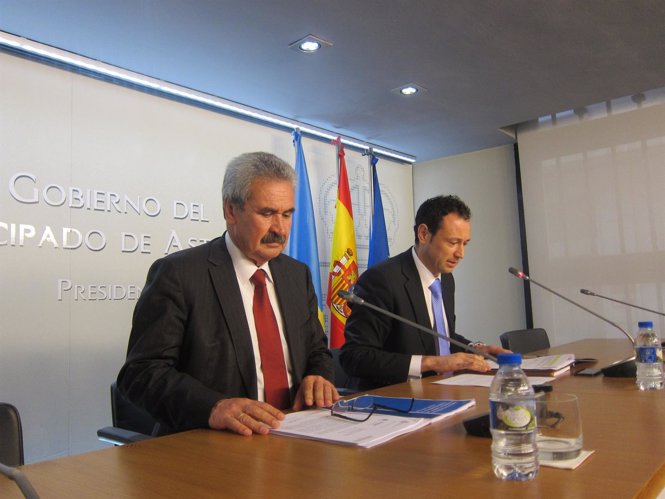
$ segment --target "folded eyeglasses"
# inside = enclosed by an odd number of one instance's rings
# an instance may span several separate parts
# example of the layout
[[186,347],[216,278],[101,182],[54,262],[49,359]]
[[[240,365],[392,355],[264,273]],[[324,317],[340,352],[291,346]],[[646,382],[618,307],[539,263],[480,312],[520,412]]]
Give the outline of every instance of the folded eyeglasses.
[[414,398],[411,398],[408,407],[394,407],[382,404],[366,403],[370,401],[359,401],[358,399],[346,400],[341,400],[335,403],[331,408],[331,414],[332,416],[355,422],[366,422],[377,410],[390,411],[404,414],[408,414],[412,410],[414,403]]

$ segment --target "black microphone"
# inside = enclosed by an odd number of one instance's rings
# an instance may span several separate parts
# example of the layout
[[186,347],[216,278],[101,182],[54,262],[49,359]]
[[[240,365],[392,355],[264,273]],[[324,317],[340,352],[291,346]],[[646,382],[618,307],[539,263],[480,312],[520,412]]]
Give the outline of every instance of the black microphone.
[[580,293],[590,296],[598,297],[632,307],[652,313],[662,316],[665,316],[665,313],[654,310],[649,309],[644,307],[629,303],[609,297],[601,295],[589,290],[585,289],[580,289]]
[[409,320],[368,302],[351,292],[341,289],[337,293],[338,296],[353,304],[364,306],[404,323],[426,333],[442,339],[463,349],[493,361],[497,362],[496,357],[447,336],[443,335],[432,329],[422,326],[415,322]]
[[[574,301],[536,281],[535,281],[523,272],[513,267],[509,267],[509,272],[520,279],[530,282],[542,288],[564,300],[582,309],[618,329],[630,340],[634,348],[636,343],[633,337],[617,324]],[[631,358],[618,362],[601,369],[604,376],[613,377],[636,377],[636,370],[635,357],[634,354]]]

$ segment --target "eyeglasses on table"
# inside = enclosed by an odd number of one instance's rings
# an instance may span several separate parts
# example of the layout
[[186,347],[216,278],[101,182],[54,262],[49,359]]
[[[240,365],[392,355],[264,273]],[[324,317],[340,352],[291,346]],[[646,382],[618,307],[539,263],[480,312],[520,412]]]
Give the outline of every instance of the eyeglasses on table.
[[331,408],[331,414],[332,416],[355,422],[366,422],[377,410],[390,411],[398,413],[407,414],[412,410],[415,398],[411,398],[408,407],[397,407],[381,404],[371,403],[367,404],[356,399],[348,400],[341,400],[335,403]]

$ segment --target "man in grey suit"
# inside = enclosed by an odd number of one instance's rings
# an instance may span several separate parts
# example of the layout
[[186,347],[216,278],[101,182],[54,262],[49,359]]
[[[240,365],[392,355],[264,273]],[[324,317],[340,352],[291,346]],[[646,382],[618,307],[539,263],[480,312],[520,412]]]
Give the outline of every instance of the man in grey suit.
[[147,411],[161,424],[160,434],[200,427],[229,430],[243,435],[266,434],[284,418],[283,409],[299,410],[311,406],[330,406],[339,398],[333,384],[333,365],[326,338],[318,319],[318,307],[309,269],[303,264],[282,254],[290,231],[294,202],[295,173],[287,163],[269,153],[247,153],[232,160],[226,170],[222,191],[227,232],[220,237],[197,247],[177,252],[156,261],[150,268],[145,286],[135,308],[126,362],[118,376],[118,388],[131,402]]
[[[466,344],[472,342],[455,332],[454,292],[455,284],[452,272],[464,256],[465,248],[470,240],[470,208],[456,196],[439,196],[427,200],[418,209],[414,226],[415,245],[407,251],[370,268],[361,275],[353,292],[368,302],[426,327],[435,327],[436,314],[440,314],[441,332]],[[364,307],[355,305],[345,327],[345,341],[340,356],[340,362],[347,375],[358,379],[359,388],[364,390],[405,381],[410,378],[463,369],[485,372],[491,369],[482,356],[468,353],[456,346],[443,342],[439,343],[435,337]],[[506,351],[498,346],[474,343],[479,350],[495,354]],[[437,286],[441,302],[437,309],[433,286]]]

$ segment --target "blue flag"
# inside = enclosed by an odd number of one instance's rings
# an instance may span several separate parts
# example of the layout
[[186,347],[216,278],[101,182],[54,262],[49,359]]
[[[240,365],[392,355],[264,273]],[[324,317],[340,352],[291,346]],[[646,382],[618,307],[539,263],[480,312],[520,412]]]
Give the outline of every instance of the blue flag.
[[389,256],[389,248],[382,201],[379,183],[376,170],[376,165],[379,159],[373,154],[371,154],[373,188],[373,205],[369,236],[368,268],[375,264],[387,259]]
[[296,149],[296,155],[295,168],[297,180],[297,185],[295,195],[295,211],[293,215],[291,231],[286,253],[290,256],[304,263],[309,267],[318,301],[318,314],[320,323],[324,328],[324,321],[319,260],[315,219],[306,163],[301,142],[301,134],[296,129],[293,133],[293,142]]

